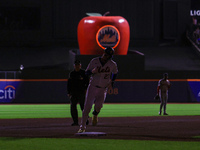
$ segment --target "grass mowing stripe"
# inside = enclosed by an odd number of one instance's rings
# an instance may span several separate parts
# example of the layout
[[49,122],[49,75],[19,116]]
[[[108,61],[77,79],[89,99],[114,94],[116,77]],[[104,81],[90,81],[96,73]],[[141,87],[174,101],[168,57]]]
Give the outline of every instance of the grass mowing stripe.
[[[0,105],[0,119],[4,119],[25,118],[69,118],[71,117],[70,112],[70,105],[68,104],[46,104],[38,105],[32,104],[34,105]],[[134,104],[104,104],[104,108],[103,106],[101,113],[100,111],[99,117],[126,117],[147,116],[158,116],[159,107],[159,103],[151,104],[136,104],[132,103]],[[170,115],[171,116],[179,116],[192,115],[199,115],[200,109],[200,104],[168,104],[167,107],[167,111]],[[80,118],[82,113],[79,106],[77,106],[79,114]],[[89,115],[92,116],[92,110]]]
[[68,149],[73,150],[87,149],[88,150],[102,150],[106,149],[113,150],[124,150],[122,149],[130,150],[134,150],[132,149],[139,150],[161,150],[159,149],[166,150],[171,150],[169,149],[178,150],[198,150],[200,145],[200,143],[198,142],[193,142],[161,141],[149,141],[127,140],[119,140],[103,139],[97,140],[99,139],[80,139],[48,138],[0,138],[0,142],[1,148],[3,150],[36,150],[34,149],[41,150],[47,149],[50,150],[56,150],[54,149],[64,150]]
[[[110,104],[104,105],[104,106],[100,114],[100,116],[105,117],[103,116],[109,117],[113,117],[117,116],[121,117],[142,116],[157,116],[159,111],[159,104],[155,104],[117,104],[114,105]],[[190,115],[199,115],[200,109],[200,104],[168,104],[167,107],[167,112],[171,115],[169,116],[183,115],[181,116]],[[114,111],[114,115],[113,113]]]
[[0,105],[0,111],[2,115],[3,116],[0,116],[1,119],[6,119],[6,118],[10,119],[15,118],[63,118],[70,117],[69,106],[68,104],[64,105],[65,104],[59,104],[51,105],[53,104],[38,105],[32,104],[34,105]]

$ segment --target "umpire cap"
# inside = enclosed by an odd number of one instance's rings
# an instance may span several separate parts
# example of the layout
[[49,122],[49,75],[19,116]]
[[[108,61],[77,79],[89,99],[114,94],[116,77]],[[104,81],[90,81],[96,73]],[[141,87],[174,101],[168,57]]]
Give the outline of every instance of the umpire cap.
[[74,64],[81,64],[81,61],[79,60],[75,60]]

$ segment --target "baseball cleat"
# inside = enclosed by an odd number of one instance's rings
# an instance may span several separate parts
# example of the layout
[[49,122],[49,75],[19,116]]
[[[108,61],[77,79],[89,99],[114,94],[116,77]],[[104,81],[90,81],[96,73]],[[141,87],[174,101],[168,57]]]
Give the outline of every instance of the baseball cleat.
[[98,116],[97,115],[93,115],[92,120],[92,125],[95,126],[97,125],[98,121]]
[[78,131],[78,133],[82,133],[85,132],[85,129],[81,129],[81,127]]
[[167,113],[163,113],[163,115],[169,115]]

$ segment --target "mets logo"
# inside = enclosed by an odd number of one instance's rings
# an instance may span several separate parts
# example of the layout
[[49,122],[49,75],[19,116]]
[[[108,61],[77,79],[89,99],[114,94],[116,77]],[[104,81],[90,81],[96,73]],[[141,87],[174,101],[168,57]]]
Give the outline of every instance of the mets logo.
[[2,91],[0,88],[0,99],[15,99],[15,87],[11,85],[6,86]]
[[117,47],[120,41],[120,34],[118,30],[115,26],[110,25],[106,25],[102,27],[98,30],[98,31],[96,35],[96,40],[99,46],[104,49],[107,47],[111,47],[113,48]]

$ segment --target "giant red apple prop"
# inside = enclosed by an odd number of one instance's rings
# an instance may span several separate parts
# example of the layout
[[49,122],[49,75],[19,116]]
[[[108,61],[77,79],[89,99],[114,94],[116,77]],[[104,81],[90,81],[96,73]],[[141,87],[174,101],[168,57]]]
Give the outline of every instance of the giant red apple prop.
[[85,17],[79,22],[77,31],[78,37],[78,42],[81,56],[82,55],[99,55],[103,54],[103,50],[107,47],[113,47],[115,50],[115,55],[127,55],[129,45],[130,35],[130,30],[129,25],[126,19],[120,16],[89,16]]

